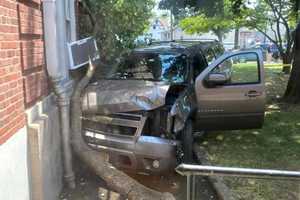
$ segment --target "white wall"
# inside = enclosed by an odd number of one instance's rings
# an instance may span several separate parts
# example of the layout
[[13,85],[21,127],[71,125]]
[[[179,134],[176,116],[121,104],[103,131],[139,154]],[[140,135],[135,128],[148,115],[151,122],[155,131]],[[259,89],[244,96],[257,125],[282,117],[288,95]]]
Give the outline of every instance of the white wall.
[[29,171],[30,175],[31,196],[32,200],[55,200],[59,199],[59,194],[62,188],[62,182],[63,172],[62,165],[60,128],[58,107],[55,104],[54,95],[50,95],[31,108],[26,110],[27,120],[28,148],[28,155],[31,166]]
[[6,142],[0,146],[0,200],[30,200],[29,189],[28,171],[27,154],[27,133],[25,127],[20,130],[14,135]]

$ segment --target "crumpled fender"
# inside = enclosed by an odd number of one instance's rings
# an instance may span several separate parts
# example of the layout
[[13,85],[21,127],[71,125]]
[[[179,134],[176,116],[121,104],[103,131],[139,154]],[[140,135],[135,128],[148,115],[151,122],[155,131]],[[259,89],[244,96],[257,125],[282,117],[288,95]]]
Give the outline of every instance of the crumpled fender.
[[183,92],[175,102],[172,107],[170,112],[170,116],[173,117],[174,121],[173,131],[176,133],[177,133],[183,129],[185,125],[185,123],[192,114],[193,114],[197,107],[196,100],[195,92],[194,88],[190,87]]

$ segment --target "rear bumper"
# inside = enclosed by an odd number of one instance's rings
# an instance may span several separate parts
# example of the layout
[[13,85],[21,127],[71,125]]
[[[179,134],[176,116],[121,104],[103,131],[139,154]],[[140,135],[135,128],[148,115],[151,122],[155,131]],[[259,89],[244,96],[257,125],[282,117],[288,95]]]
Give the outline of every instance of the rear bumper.
[[137,173],[158,174],[168,173],[171,171],[173,171],[177,163],[176,154],[179,142],[175,140],[170,140],[157,137],[147,136],[139,136],[136,140],[130,137],[123,136],[117,135],[107,135],[93,132],[89,131],[85,131],[84,136],[88,145],[95,149],[107,152],[110,156],[110,161],[115,167],[129,171],[133,171]]

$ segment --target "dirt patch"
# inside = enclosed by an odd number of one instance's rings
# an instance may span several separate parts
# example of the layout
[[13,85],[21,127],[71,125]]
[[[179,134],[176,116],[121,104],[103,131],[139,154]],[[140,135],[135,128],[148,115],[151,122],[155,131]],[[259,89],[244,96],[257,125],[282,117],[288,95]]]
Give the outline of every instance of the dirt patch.
[[[108,189],[104,181],[96,176],[90,169],[83,165],[80,161],[76,160],[75,163],[76,182],[77,186],[75,190],[71,190],[67,188],[64,188],[60,196],[60,200],[122,200],[126,198]],[[162,176],[137,175],[137,174],[128,173],[130,176],[137,180],[144,185],[155,190],[162,192],[169,192],[173,194],[177,200],[186,200],[186,178],[179,175],[174,172],[168,175]],[[197,177],[196,182],[196,200],[217,200],[214,190],[209,183],[206,178]]]

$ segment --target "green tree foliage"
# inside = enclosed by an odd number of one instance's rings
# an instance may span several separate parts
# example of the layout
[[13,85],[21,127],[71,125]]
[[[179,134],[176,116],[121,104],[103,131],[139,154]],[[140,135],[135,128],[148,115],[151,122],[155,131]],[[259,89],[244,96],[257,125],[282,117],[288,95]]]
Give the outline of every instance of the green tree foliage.
[[229,32],[232,29],[233,25],[232,21],[230,20],[225,19],[219,16],[212,17],[208,17],[202,14],[200,15],[194,16],[183,19],[180,23],[180,27],[186,32],[190,34],[195,34],[206,33],[211,31],[217,36],[219,41],[222,42],[225,33]]
[[[246,0],[231,0],[234,2],[239,2],[240,6],[238,13],[241,25],[247,27],[251,29],[256,29],[268,38],[272,42],[278,47],[281,56],[284,64],[290,64],[292,60],[292,55],[294,38],[291,32],[295,29],[297,18],[298,13],[295,8],[296,4],[296,0],[260,0],[254,1],[250,3]],[[289,68],[285,66],[284,71],[288,73],[289,72]]]
[[211,1],[203,0],[161,0],[159,3],[159,7],[160,9],[164,9],[171,10],[173,15],[174,15],[176,25],[184,18],[191,16],[195,16],[197,14],[203,14],[206,16],[215,16],[216,13],[223,13],[223,0],[215,0]]
[[194,6],[192,1],[170,0],[161,0],[159,3],[159,8],[163,10],[167,10],[171,11],[172,17],[174,18],[173,25],[178,25],[179,21],[189,15],[188,14],[190,11],[191,13],[190,9],[194,10]]
[[211,1],[205,0],[161,0],[159,3],[159,8],[161,9],[165,9],[169,10],[173,9],[174,15],[181,12],[179,11],[186,8],[190,8],[193,10],[198,11],[202,10],[200,11],[208,16],[213,15],[214,15],[214,13],[222,11],[222,4],[223,0],[215,0]]
[[188,33],[193,34],[206,33],[212,31],[218,38],[222,42],[225,33],[229,32],[237,24],[231,8],[232,2],[228,0],[221,0],[217,1],[208,1],[204,7],[198,7],[198,8],[194,15],[188,17],[184,19],[180,22],[180,27]]
[[102,60],[107,62],[112,60],[115,56],[119,56],[120,52],[124,52],[127,48],[132,48],[136,37],[142,34],[149,25],[149,19],[152,15],[151,11],[155,5],[153,0],[80,0],[79,19],[79,32],[81,37],[84,37],[93,35],[97,40]]

